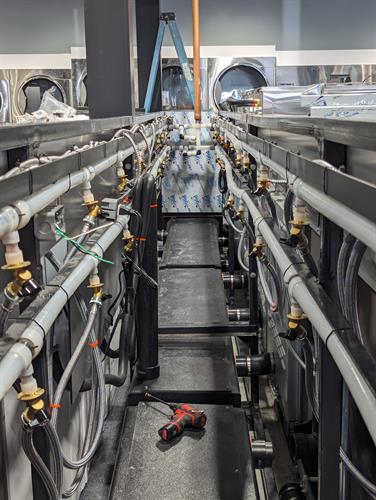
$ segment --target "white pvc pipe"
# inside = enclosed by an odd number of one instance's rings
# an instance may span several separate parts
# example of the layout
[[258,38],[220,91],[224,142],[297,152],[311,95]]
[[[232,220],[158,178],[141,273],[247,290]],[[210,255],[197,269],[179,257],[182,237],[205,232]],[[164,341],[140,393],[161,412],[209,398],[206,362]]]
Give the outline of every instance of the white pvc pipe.
[[247,144],[237,139],[232,133],[225,130],[226,135],[233,142],[235,147],[244,149],[248,152],[258,161],[268,166],[283,179],[287,179],[291,189],[297,197],[301,198],[313,208],[336,224],[341,227],[361,241],[368,247],[376,252],[376,225],[365,217],[359,214],[347,206],[341,203],[317,189],[312,187],[280,165]]
[[228,190],[245,202],[252,217],[255,228],[261,232],[283,275],[291,297],[295,299],[305,313],[327,347],[343,377],[369,431],[376,445],[376,395],[363,377],[352,358],[335,331],[334,327],[328,319],[322,312],[294,265],[285,253],[280,243],[252,200],[247,194],[245,190],[239,188],[234,181],[232,173],[232,166],[220,147],[216,146],[217,155],[224,161],[226,170]]
[[[33,358],[37,356],[43,347],[45,332],[48,332],[63,309],[68,300],[75,292],[81,284],[96,268],[99,262],[94,256],[86,255],[72,271],[61,285],[46,303],[22,333],[18,341],[12,346],[8,352],[0,362],[0,402],[7,392],[30,364]],[[128,215],[118,216],[117,221],[105,231],[91,248],[95,253],[102,257],[104,253],[118,236],[121,234],[129,219]]]
[[[25,227],[34,215],[70,190],[92,179],[109,168],[120,160],[124,160],[135,151],[130,147],[101,161],[91,166],[85,167],[79,171],[64,177],[53,184],[47,186],[38,192],[27,197],[23,200],[18,200],[10,206],[4,207],[0,212],[0,239],[9,232]],[[151,144],[153,137],[146,138]]]

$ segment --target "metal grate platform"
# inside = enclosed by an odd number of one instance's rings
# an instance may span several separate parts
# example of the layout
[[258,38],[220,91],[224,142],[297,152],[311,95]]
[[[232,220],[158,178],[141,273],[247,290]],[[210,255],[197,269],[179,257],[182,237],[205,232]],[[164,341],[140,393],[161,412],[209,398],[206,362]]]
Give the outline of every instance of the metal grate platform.
[[200,500],[256,500],[247,427],[244,413],[241,409],[222,406],[200,406],[206,413],[208,419],[205,431],[185,431],[183,435],[169,444],[164,444],[159,440],[158,429],[167,422],[170,413],[167,407],[157,403],[139,403],[134,427],[132,443],[125,439],[131,435],[126,420],[124,430],[124,437],[121,442],[117,466],[117,471],[112,490],[112,499],[143,500],[175,500],[179,499]]
[[218,242],[218,223],[215,219],[205,218],[201,219],[195,218],[174,218],[169,222],[168,229],[168,237],[164,249],[160,267],[161,269],[166,268],[221,268],[220,256]]
[[220,270],[207,268],[199,269],[193,268],[189,269],[164,269],[159,271],[159,333],[222,333],[228,331],[229,323],[226,306],[225,292]]
[[149,391],[161,399],[173,402],[178,402],[216,404],[228,404],[240,407],[241,399],[237,376],[233,358],[232,343],[230,337],[204,336],[160,336],[159,352],[160,378],[137,383],[128,398],[129,404],[135,404],[144,399],[145,392]]

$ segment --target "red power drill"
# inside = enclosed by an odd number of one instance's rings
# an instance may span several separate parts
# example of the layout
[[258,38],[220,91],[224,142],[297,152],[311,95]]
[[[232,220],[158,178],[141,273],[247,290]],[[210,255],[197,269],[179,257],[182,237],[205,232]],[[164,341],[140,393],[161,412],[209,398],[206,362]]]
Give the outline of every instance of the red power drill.
[[182,404],[168,403],[154,396],[149,393],[145,393],[145,397],[150,398],[163,404],[168,406],[173,412],[170,418],[171,422],[167,423],[159,429],[158,433],[162,440],[167,442],[170,441],[183,432],[184,428],[189,428],[201,429],[205,427],[207,419],[204,411],[196,409],[188,404]]

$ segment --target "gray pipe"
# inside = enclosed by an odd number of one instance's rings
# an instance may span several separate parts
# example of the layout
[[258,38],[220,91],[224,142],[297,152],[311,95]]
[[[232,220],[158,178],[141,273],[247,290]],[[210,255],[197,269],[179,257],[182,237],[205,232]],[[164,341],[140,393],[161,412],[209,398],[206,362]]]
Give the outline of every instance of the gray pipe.
[[[64,177],[54,183],[31,195],[22,200],[15,201],[11,206],[7,206],[0,210],[0,239],[12,231],[25,227],[34,215],[49,205],[65,193],[87,181],[91,180],[115,164],[120,159],[124,159],[133,154],[133,147],[130,147],[96,163],[91,166],[85,167],[78,171]],[[149,137],[147,141],[152,142],[152,137]],[[161,126],[158,131],[166,127]]]
[[[21,334],[17,334],[19,341],[14,344],[0,362],[0,400],[2,400],[7,392],[31,362],[39,353],[43,346],[45,333],[49,331],[56,319],[59,315],[67,302],[81,284],[97,266],[98,262],[93,256],[86,255],[72,271],[62,284],[45,304],[35,317],[33,322],[29,323],[25,328]],[[118,217],[117,221],[105,231],[91,248],[94,252],[103,257],[103,253],[122,232],[130,217],[123,215]],[[35,347],[32,351],[28,346],[28,341]],[[9,330],[10,335],[12,332],[12,326]]]
[[291,189],[297,197],[301,198],[313,208],[322,214],[330,220],[353,235],[371,249],[376,251],[376,225],[344,204],[339,202],[315,188],[310,186],[285,168],[250,146],[244,142],[240,141],[230,132],[226,130],[225,133],[235,145],[237,144],[265,165],[270,168],[282,178],[287,179]]
[[312,325],[319,334],[322,340],[327,346],[350,391],[375,444],[376,442],[376,396],[355,363],[351,355],[341,341],[333,325],[324,314],[300,276],[299,272],[284,251],[280,243],[252,200],[245,190],[239,188],[233,180],[232,171],[232,166],[220,147],[216,146],[217,155],[225,162],[226,173],[229,190],[236,196],[244,201],[252,217],[255,229],[260,231],[264,238],[266,243],[283,275],[290,294],[297,302],[308,317]]

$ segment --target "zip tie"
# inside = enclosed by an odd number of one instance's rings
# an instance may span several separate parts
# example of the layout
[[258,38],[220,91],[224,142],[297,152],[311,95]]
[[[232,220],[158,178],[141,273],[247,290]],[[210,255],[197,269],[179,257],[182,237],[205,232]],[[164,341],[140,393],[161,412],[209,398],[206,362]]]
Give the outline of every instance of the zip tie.
[[88,346],[92,348],[97,348],[99,344],[99,340],[97,339],[96,341],[88,343]]
[[157,208],[158,206],[158,205],[156,202],[155,204],[151,204],[150,207],[151,208]]
[[135,237],[134,239],[137,241],[145,242],[147,239],[146,237]]
[[59,409],[63,406],[62,405],[57,403],[53,403],[48,406],[52,409]]

